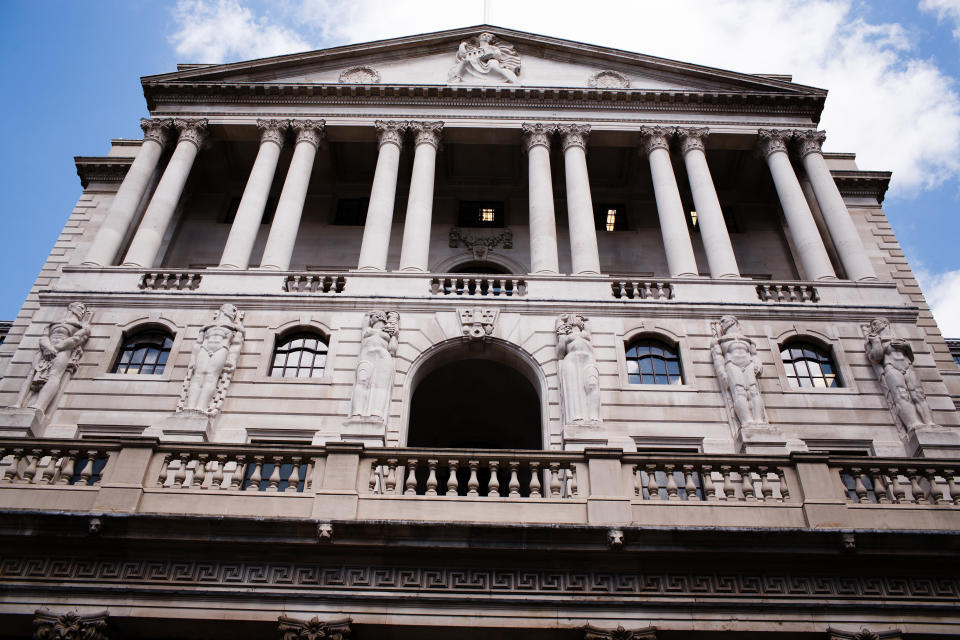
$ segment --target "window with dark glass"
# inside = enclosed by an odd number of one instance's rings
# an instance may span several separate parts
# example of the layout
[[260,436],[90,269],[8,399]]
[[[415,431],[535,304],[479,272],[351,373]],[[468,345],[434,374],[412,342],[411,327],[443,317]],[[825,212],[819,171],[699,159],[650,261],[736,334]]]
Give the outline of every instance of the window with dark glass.
[[[234,221],[242,198],[238,196],[232,198],[228,206],[226,213],[221,222],[231,225]],[[277,204],[277,198],[271,197],[266,202],[263,215],[261,219],[261,224],[268,224],[272,222],[273,217]]]
[[338,200],[333,222],[334,225],[360,226],[365,225],[366,216],[369,203],[369,198],[342,198]]
[[629,343],[626,352],[626,359],[629,382],[633,384],[682,384],[683,381],[678,349],[662,341],[654,339],[642,339]]
[[789,381],[794,388],[817,388],[840,387],[842,384],[830,351],[810,342],[797,342],[790,343],[781,349],[781,356]]
[[594,204],[595,229],[602,231],[620,231],[628,229],[625,207],[621,204]]
[[137,374],[162,374],[173,344],[173,338],[168,332],[158,329],[148,329],[132,334],[125,338],[111,371],[112,373]]
[[504,227],[504,203],[495,201],[461,201],[459,205],[458,226],[463,227],[490,227],[495,228]]
[[328,346],[323,337],[317,334],[308,332],[301,332],[279,339],[274,350],[270,376],[275,377],[291,377],[302,378],[321,377],[324,371]]

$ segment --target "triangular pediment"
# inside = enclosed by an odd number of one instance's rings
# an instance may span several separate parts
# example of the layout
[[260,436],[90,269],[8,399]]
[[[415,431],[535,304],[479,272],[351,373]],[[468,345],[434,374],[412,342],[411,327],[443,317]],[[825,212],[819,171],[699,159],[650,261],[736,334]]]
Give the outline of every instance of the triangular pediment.
[[499,86],[654,90],[660,91],[747,92],[799,94],[826,94],[823,90],[792,83],[780,78],[739,73],[491,26],[473,27],[222,65],[182,65],[177,72],[143,78],[144,84],[187,82],[298,84],[345,84]]

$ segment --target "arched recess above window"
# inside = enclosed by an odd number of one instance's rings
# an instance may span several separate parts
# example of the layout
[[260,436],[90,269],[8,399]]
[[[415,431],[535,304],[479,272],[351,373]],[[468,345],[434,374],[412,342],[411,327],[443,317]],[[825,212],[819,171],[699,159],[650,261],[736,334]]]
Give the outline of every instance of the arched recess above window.
[[782,345],[780,353],[786,374],[791,386],[795,388],[835,388],[844,386],[832,353],[832,349],[808,338],[802,337],[792,339]]
[[628,379],[631,384],[648,384],[679,385],[684,383],[679,347],[654,337],[642,336],[629,341],[626,346],[625,351]]
[[272,357],[269,376],[274,377],[305,378],[318,378],[323,376],[326,364],[328,349],[328,339],[318,332],[300,329],[289,332],[277,338]]
[[155,375],[163,373],[173,344],[173,335],[166,329],[156,326],[140,327],[124,335],[122,343],[110,373]]

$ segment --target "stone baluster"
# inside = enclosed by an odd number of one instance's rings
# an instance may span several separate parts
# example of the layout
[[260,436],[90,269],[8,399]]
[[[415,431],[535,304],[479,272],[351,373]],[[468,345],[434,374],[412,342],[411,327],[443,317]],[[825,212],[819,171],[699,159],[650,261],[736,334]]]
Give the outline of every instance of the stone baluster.
[[287,480],[287,485],[284,492],[297,493],[300,480],[300,471],[302,458],[298,456],[291,457],[292,468]]
[[383,494],[383,490],[381,485],[379,492],[378,489],[378,482],[381,466],[378,460],[372,460],[370,468],[370,474],[368,482],[368,491],[372,494]]
[[411,122],[409,126],[414,133],[415,154],[407,205],[400,259],[400,271],[426,272],[428,268],[436,162],[436,156],[439,145],[443,126],[443,122]]
[[437,489],[438,483],[436,472],[438,461],[437,459],[427,459],[428,467],[428,476],[426,482],[426,488],[425,495],[430,496],[434,496],[438,495]]
[[900,476],[899,469],[894,467],[889,469],[891,481],[891,487],[894,498],[894,503],[900,504],[906,502],[906,489],[900,482]]
[[927,468],[925,471],[925,476],[929,484],[931,501],[935,504],[943,504],[945,501],[945,490],[943,486],[938,480],[938,474],[936,468]]
[[540,467],[541,463],[536,461],[531,461],[530,464],[531,475],[530,484],[530,490],[529,494],[531,498],[538,498],[542,497],[541,490]]
[[639,465],[634,465],[632,469],[633,479],[634,496],[642,497],[643,485],[642,480],[641,469]]
[[[173,482],[171,486],[173,488],[184,489],[189,487],[186,485],[187,467],[190,457],[188,453],[181,453],[178,460],[178,466],[174,474]],[[89,466],[88,464],[81,472],[81,479]]]
[[452,497],[458,496],[458,491],[459,485],[457,475],[459,461],[455,459],[449,459],[448,461],[449,473],[447,483],[446,495]]
[[688,464],[686,465],[682,465],[684,481],[684,488],[687,501],[698,501],[701,499],[697,494],[696,486],[694,480],[694,466]]
[[824,131],[796,131],[800,158],[812,186],[818,204],[842,265],[848,278],[855,281],[876,280],[876,275],[864,248],[854,223],[840,193],[823,156],[821,147],[826,135]]
[[573,497],[579,495],[577,480],[576,466],[575,463],[570,463],[568,468],[569,476],[569,491],[568,496]]
[[863,481],[862,468],[855,467],[850,469],[850,473],[851,477],[854,481],[854,493],[856,494],[858,502],[862,503],[866,503],[870,502],[868,495],[868,491]]
[[737,278],[740,274],[726,224],[706,158],[704,140],[709,134],[708,128],[682,128],[677,130],[689,181],[691,192],[697,212],[698,225],[712,278]]
[[21,474],[17,478],[17,482],[27,484],[32,483],[37,471],[37,467],[42,449],[33,449],[27,457],[27,465]]
[[281,481],[281,469],[283,462],[283,456],[273,456],[272,459],[273,467],[270,475],[268,479],[268,487],[266,488],[266,492],[279,492],[279,485]]
[[40,472],[40,484],[52,484],[57,470],[57,463],[59,459],[60,450],[50,450],[48,462]]
[[398,459],[388,459],[387,461],[388,471],[386,481],[386,495],[392,495],[396,493],[397,485],[397,471]]
[[295,147],[270,229],[260,266],[265,269],[288,270],[290,266],[317,151],[325,140],[325,120],[291,120],[290,125],[296,135]]
[[510,476],[508,484],[508,493],[509,497],[514,498],[520,497],[518,473],[519,461],[510,461],[509,463],[510,472]]
[[881,504],[889,504],[890,502],[887,485],[885,481],[882,469],[876,467],[868,469],[873,486],[874,493],[877,499],[877,502]]
[[951,468],[946,468],[944,472],[951,498],[954,505],[960,505],[960,482],[958,482],[958,477],[955,469]]
[[659,485],[656,476],[656,465],[649,464],[645,467],[647,475],[647,482],[648,500],[660,500],[661,498],[659,494]]
[[750,467],[746,466],[740,466],[739,469],[741,477],[742,490],[744,501],[751,502],[757,501],[752,473]]
[[248,483],[246,487],[246,491],[251,492],[259,492],[262,479],[262,468],[264,456],[253,456],[254,469],[248,480]]
[[787,142],[792,138],[793,132],[786,130],[768,130],[760,129],[759,134],[760,149],[769,167],[786,221],[804,273],[808,280],[826,280],[837,279],[814,219],[787,153]]
[[206,489],[210,487],[204,485],[204,483],[206,472],[206,466],[208,458],[208,454],[199,454],[196,460],[192,485],[194,485],[201,489]]
[[248,178],[223,251],[219,267],[229,269],[246,269],[249,265],[251,254],[258,235],[279,159],[290,122],[286,120],[257,120],[257,126],[261,134],[258,153]]
[[671,277],[698,277],[698,270],[688,229],[686,217],[676,181],[669,150],[669,139],[674,131],[663,127],[642,127],[640,131],[643,141],[643,150],[649,162],[663,241],[668,267]]
[[219,490],[223,490],[227,488],[225,481],[225,468],[227,456],[223,454],[216,454],[215,467],[211,481],[210,488]]
[[928,502],[926,495],[920,485],[920,477],[918,469],[912,468],[906,469],[906,474],[910,482],[910,490],[912,497],[912,501],[917,504],[927,504]]
[[79,450],[69,450],[63,460],[57,482],[63,485],[67,485],[71,483],[74,475],[76,457],[79,453]]
[[735,486],[732,480],[731,475],[732,466],[728,465],[721,465],[720,469],[723,480],[722,488],[723,494],[723,499],[726,501],[736,501],[736,493]]
[[12,483],[16,481],[19,475],[19,469],[23,454],[23,449],[17,448],[13,448],[9,453],[11,459],[9,465],[3,468],[3,472],[0,475],[0,482],[8,483]]
[[555,125],[537,123],[522,125],[524,147],[528,160],[529,221],[531,262],[531,273],[558,274],[558,253],[552,175],[550,163],[550,148],[551,136],[556,129]]
[[246,455],[236,455],[235,464],[234,468],[230,474],[227,486],[225,488],[232,490],[240,490],[243,482],[244,476],[247,466],[246,459],[247,459]]
[[718,499],[715,486],[712,477],[713,469],[711,465],[703,465],[701,468],[701,479],[705,501],[717,501]]
[[404,486],[405,486],[404,495],[416,495],[417,489],[416,468],[418,463],[418,459],[408,459],[407,464],[407,472]]
[[181,198],[183,190],[197,155],[207,135],[207,119],[175,119],[174,126],[179,132],[177,145],[166,167],[129,247],[123,265],[147,268],[155,267],[163,240]]
[[386,269],[386,264],[392,227],[399,164],[404,132],[409,124],[404,121],[376,121],[375,125],[378,137],[379,151],[363,234],[358,265],[359,270],[382,271]]
[[559,475],[560,464],[555,462],[553,463],[549,463],[549,489],[551,498],[558,498],[562,497],[562,486]]
[[470,473],[467,485],[468,489],[467,495],[472,497],[474,496],[478,496],[479,483],[477,475],[477,471],[479,466],[479,460],[469,460],[468,462]]
[[568,229],[570,238],[572,259],[572,270],[574,274],[600,274],[600,267],[592,200],[586,160],[586,146],[590,129],[589,125],[570,124],[558,126],[562,141],[564,160],[567,197]]
[[672,464],[666,464],[665,468],[667,499],[671,501],[680,501],[679,490],[675,476],[675,470],[676,466]]
[[162,457],[161,467],[156,484],[157,487],[162,487],[166,486],[169,475],[169,463],[172,454],[166,452]]
[[488,497],[500,497],[499,489],[500,485],[498,474],[499,460],[490,460],[488,464],[490,471],[490,479],[488,485]]

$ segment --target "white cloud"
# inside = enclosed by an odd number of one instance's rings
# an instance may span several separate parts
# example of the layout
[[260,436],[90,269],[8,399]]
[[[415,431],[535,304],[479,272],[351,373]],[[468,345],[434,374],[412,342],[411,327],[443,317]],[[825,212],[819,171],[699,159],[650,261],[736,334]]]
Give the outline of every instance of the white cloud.
[[952,338],[960,338],[960,270],[949,271],[941,273],[931,273],[922,269],[916,269],[915,275],[943,335]]
[[938,21],[953,22],[953,37],[960,41],[960,0],[922,0],[919,6],[922,11],[936,14]]
[[272,22],[266,17],[257,18],[251,10],[241,5],[239,0],[179,0],[173,11],[173,16],[178,30],[169,37],[175,51],[185,62],[214,63],[264,57],[312,49],[310,44],[292,29]]

